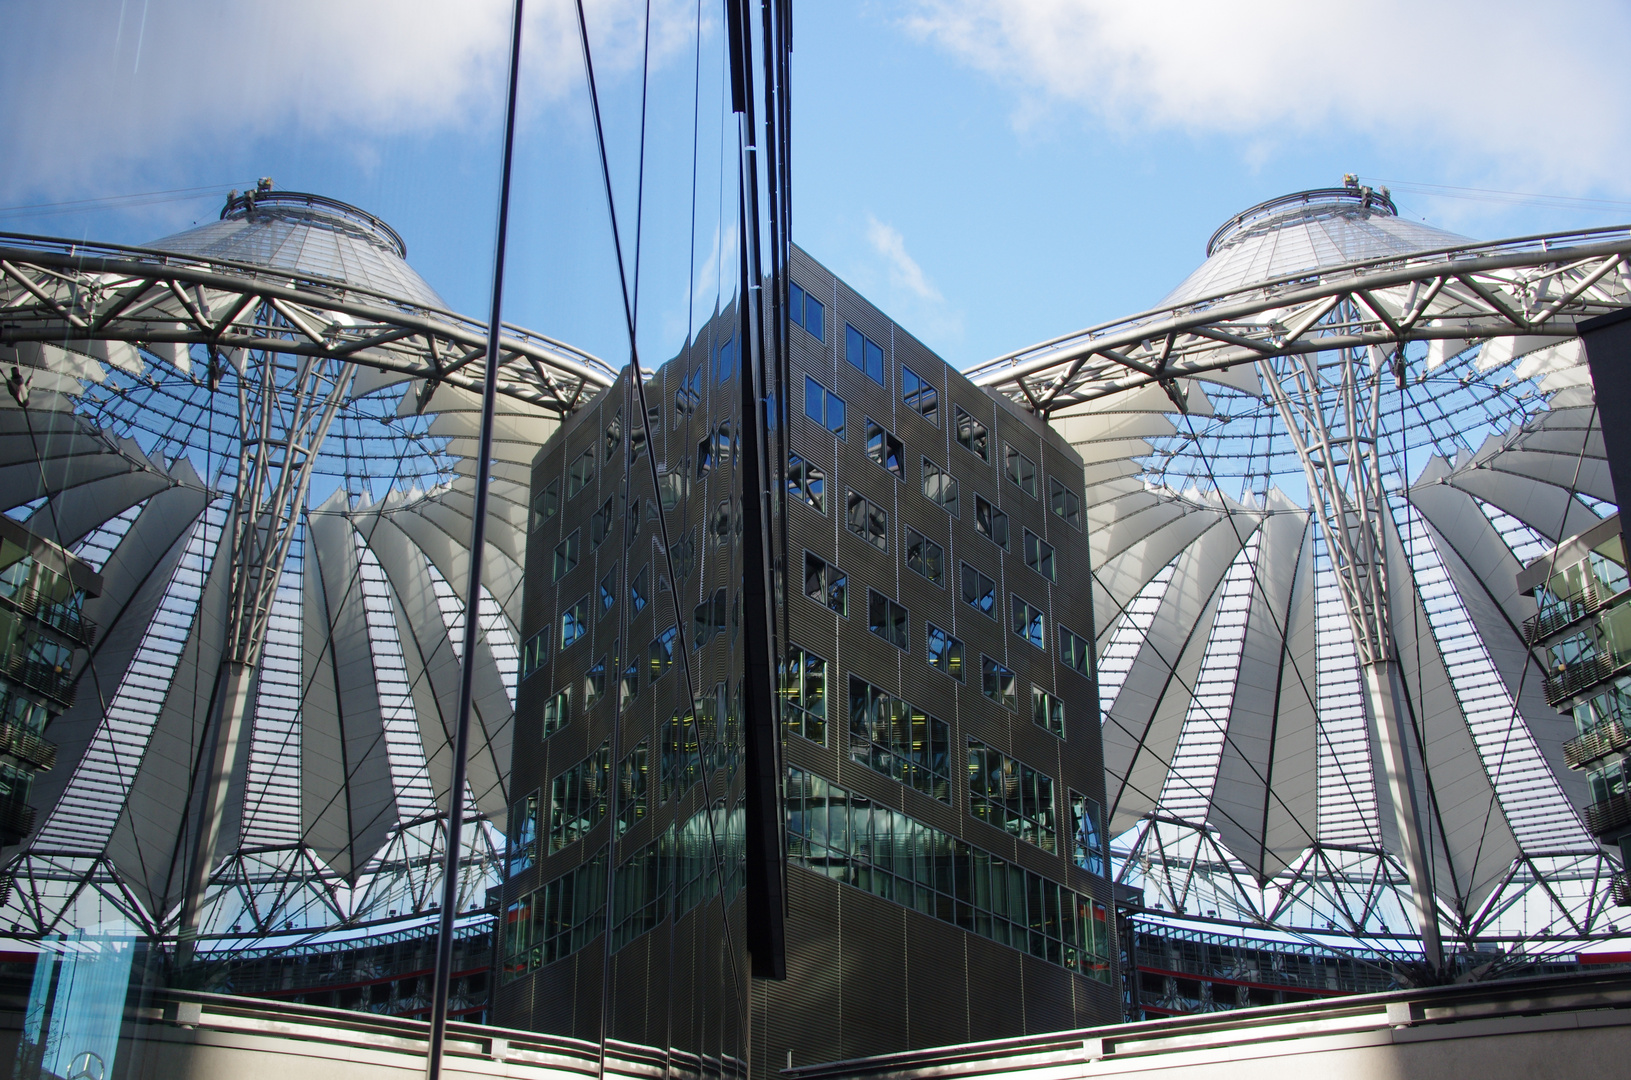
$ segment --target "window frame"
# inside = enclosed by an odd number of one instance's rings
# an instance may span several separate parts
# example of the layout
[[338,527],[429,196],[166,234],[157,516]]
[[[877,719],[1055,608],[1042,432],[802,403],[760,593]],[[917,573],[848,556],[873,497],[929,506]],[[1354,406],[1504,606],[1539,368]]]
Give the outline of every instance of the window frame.
[[[888,553],[888,512],[878,504],[853,489],[846,488],[846,511],[845,524],[847,532],[884,553]],[[857,503],[865,507],[865,528],[857,529],[855,521],[855,511]],[[877,540],[873,538],[872,527],[877,524],[877,518],[882,520],[882,534]]]
[[1031,604],[1017,593],[1010,593],[1010,628],[1012,633],[1041,651],[1046,652],[1046,613],[1041,609]]
[[[944,469],[927,457],[922,456],[920,468],[923,495],[926,499],[955,518],[960,518],[960,480],[948,470]],[[939,486],[943,497],[938,497],[930,492],[931,479],[939,481]],[[949,490],[949,496],[944,495]]]
[[868,631],[905,652],[910,653],[910,617],[907,609],[889,596],[875,589],[869,588],[867,604],[868,616]]
[[988,425],[960,405],[954,404],[954,418],[953,435],[956,443],[972,453],[988,466],[991,462],[991,434]]
[[[1007,444],[1004,474],[1007,480],[1033,499],[1039,499],[1040,486],[1037,481],[1038,467],[1034,461],[1012,444]],[[1015,463],[1016,459],[1023,462],[1030,472],[1025,476],[1016,475]]]
[[[1000,621],[1000,615],[996,607],[996,598],[998,594],[997,582],[983,573],[970,563],[959,560],[959,596],[962,602],[993,621]],[[974,575],[977,596],[990,596],[990,609],[982,607],[978,601],[970,598],[968,583],[970,574]]]
[[[910,526],[905,526],[904,543],[907,568],[938,588],[944,589],[945,565],[946,558],[944,547],[936,541]],[[913,565],[914,548],[920,548],[925,546],[932,547],[937,554],[935,560],[937,573],[932,575],[917,566]],[[913,544],[914,536],[921,543]],[[925,561],[920,557],[919,562]]]

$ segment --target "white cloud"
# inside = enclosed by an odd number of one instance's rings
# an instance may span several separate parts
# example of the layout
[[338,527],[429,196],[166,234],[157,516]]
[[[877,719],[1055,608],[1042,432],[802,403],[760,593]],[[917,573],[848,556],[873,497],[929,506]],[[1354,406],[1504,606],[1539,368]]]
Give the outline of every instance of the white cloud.
[[[511,5],[505,0],[281,0],[277,3],[223,3],[218,0],[58,0],[0,5],[0,40],[7,41],[7,61],[0,68],[0,141],[8,162],[0,174],[0,199],[117,189],[134,176],[161,172],[166,158],[208,156],[214,148],[274,134],[357,137],[360,159],[377,138],[466,127],[498,128]],[[524,61],[526,99],[535,107],[580,88],[583,70],[573,4],[568,0],[530,3]],[[587,5],[598,74],[611,77],[639,70],[645,0],[588,0]],[[695,9],[683,0],[654,2],[652,51],[660,60],[690,43]]]
[[927,279],[918,263],[907,253],[903,237],[899,231],[869,215],[867,229],[868,241],[875,253],[884,258],[892,285],[905,288],[921,300],[937,303],[944,301],[942,295]]
[[1287,139],[1328,126],[1398,143],[1417,142],[1473,171],[1547,184],[1553,190],[1623,189],[1631,158],[1631,68],[1623,60],[1631,35],[1631,8],[1614,0],[1437,0],[1379,0],[1361,7],[1296,0],[1141,0],[919,0],[905,24],[914,33],[1023,92],[1015,115],[1035,117],[1038,105],[1061,104],[1084,109],[1109,125],[1129,129],[1154,128]]

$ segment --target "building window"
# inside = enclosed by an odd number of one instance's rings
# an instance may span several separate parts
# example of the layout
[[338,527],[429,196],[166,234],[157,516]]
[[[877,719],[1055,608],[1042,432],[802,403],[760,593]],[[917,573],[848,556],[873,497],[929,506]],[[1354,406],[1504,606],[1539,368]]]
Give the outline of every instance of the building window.
[[825,744],[827,709],[827,661],[796,645],[791,645],[783,664],[781,682],[785,723],[790,732],[820,744]]
[[643,739],[619,765],[619,800],[617,822],[617,836],[623,836],[647,815],[647,807],[649,758],[649,743]]
[[1050,509],[1074,528],[1080,529],[1080,498],[1057,478],[1049,477],[1050,493]]
[[950,513],[954,517],[959,516],[959,481],[925,457],[921,459],[922,482],[924,496]]
[[689,485],[689,458],[683,456],[675,468],[662,470],[658,475],[656,484],[657,492],[663,510],[672,511],[687,494]]
[[882,347],[868,338],[853,326],[846,324],[846,359],[851,366],[867,375],[873,381],[882,386],[884,380],[884,353]]
[[561,648],[564,649],[572,645],[588,632],[588,597],[586,595],[566,608],[561,615]]
[[1026,565],[1051,582],[1058,582],[1054,557],[1054,548],[1028,529],[1024,529],[1023,534],[1024,557]]
[[635,576],[631,584],[631,608],[633,613],[638,614],[647,604],[649,597],[649,566],[643,566]]
[[1038,649],[1045,650],[1045,625],[1043,612],[1022,599],[1016,594],[1011,594],[1011,631]]
[[926,651],[929,665],[959,682],[964,682],[964,643],[933,624],[926,624]]
[[677,638],[677,627],[670,626],[652,640],[648,649],[649,667],[649,680],[654,683],[669,671],[674,661],[674,651]]
[[944,551],[941,545],[929,539],[911,527],[907,527],[905,535],[907,565],[909,569],[925,578],[937,586],[943,588]]
[[961,597],[964,602],[974,607],[989,618],[996,619],[995,604],[996,585],[993,580],[966,563],[960,563]]
[[974,817],[1049,852],[1057,851],[1052,777],[976,740],[968,739],[969,810]]
[[574,497],[592,483],[595,473],[595,461],[593,448],[585,450],[570,466],[568,482],[568,499]]
[[537,854],[537,839],[540,791],[536,790],[511,805],[507,834],[507,877],[513,878],[535,865]]
[[868,416],[865,420],[866,440],[866,453],[871,460],[900,480],[904,480],[903,444],[898,439]]
[[734,334],[719,345],[714,352],[714,367],[715,383],[721,384],[728,380],[734,372],[736,367]]
[[868,589],[868,625],[871,632],[905,651],[910,651],[908,613],[904,607],[875,590]]
[[693,649],[700,649],[709,643],[716,635],[724,633],[726,627],[727,603],[727,590],[723,587],[719,587],[711,598],[705,599],[693,609]]
[[686,376],[682,376],[675,393],[676,426],[694,413],[700,404],[701,400],[702,368],[700,367]]
[[849,746],[851,759],[944,803],[950,803],[949,725],[852,674],[849,679],[850,717]]
[[550,851],[558,851],[586,835],[606,814],[610,761],[609,743],[604,743],[585,759],[554,778],[551,785]]
[[1006,477],[1028,495],[1035,499],[1038,495],[1036,466],[1030,458],[1012,446],[1008,446],[1006,452]]
[[612,610],[616,600],[616,587],[617,565],[614,561],[611,569],[601,580],[599,584],[600,616],[603,617]]
[[598,702],[605,694],[607,678],[607,656],[603,655],[586,671],[584,687],[584,708],[589,708]]
[[732,542],[733,536],[740,536],[742,522],[733,497],[728,497],[719,501],[709,522],[709,533],[716,546],[729,546]]
[[796,502],[801,501],[818,513],[825,514],[824,497],[824,469],[796,454],[791,454],[788,461],[787,492],[790,501]]
[[1084,676],[1090,676],[1090,644],[1087,639],[1076,634],[1061,624],[1058,628],[1060,643],[1060,659],[1069,667]]
[[975,526],[977,531],[991,540],[1004,550],[1008,550],[1009,521],[1007,514],[999,510],[980,495],[975,494]]
[[847,413],[845,402],[812,378],[806,377],[805,412],[809,419],[826,428],[842,440],[846,440],[846,423]]
[[938,426],[938,395],[936,387],[919,376],[911,368],[903,366],[901,372],[902,398],[907,407],[911,409],[932,424]]
[[551,581],[557,581],[573,571],[577,568],[577,541],[581,537],[582,529],[574,529],[569,537],[555,545],[555,565],[551,571]]
[[811,599],[824,605],[842,616],[848,617],[847,592],[847,576],[835,566],[806,551],[805,556],[805,594]]
[[1104,851],[1102,811],[1098,802],[1072,790],[1069,794],[1072,814],[1073,860],[1077,866],[1091,873],[1101,876],[1105,876],[1107,864]]
[[847,491],[847,526],[850,532],[883,551],[887,550],[888,515],[881,507],[853,491]]
[[597,511],[591,520],[591,550],[595,550],[611,534],[613,515],[612,497],[608,497],[601,508]]
[[1016,678],[1015,673],[993,659],[982,654],[982,691],[985,696],[1007,709],[1017,711]]
[[531,530],[536,530],[558,512],[560,500],[560,480],[556,479],[551,481],[533,497]]
[[547,628],[532,635],[523,645],[520,666],[520,678],[525,679],[545,665],[549,658],[550,629]]
[[689,578],[695,559],[695,529],[687,531],[683,537],[670,546],[669,553],[676,588]]
[[1033,687],[1033,722],[1038,726],[1061,738],[1065,738],[1064,704],[1061,699],[1038,687]]
[[618,708],[620,712],[626,710],[638,696],[640,681],[640,666],[637,657],[631,656],[623,671],[620,686],[620,695]]
[[620,406],[604,430],[604,447],[603,460],[609,464],[613,459],[614,455],[621,445],[623,432],[622,423],[623,412]]
[[794,325],[801,326],[819,341],[824,341],[824,304],[795,283],[789,281],[789,320]]
[[569,722],[569,690],[564,689],[545,701],[542,711],[542,738],[547,738],[564,727]]
[[[1090,978],[1108,986],[1111,979],[1111,941],[1109,912],[1105,905],[921,821],[850,792],[813,773],[795,767],[788,770],[787,791],[788,858],[790,862]],[[893,852],[892,859],[878,859],[881,851]]]
[[990,463],[988,428],[960,406],[954,406],[956,440],[963,446],[975,454],[983,461]]

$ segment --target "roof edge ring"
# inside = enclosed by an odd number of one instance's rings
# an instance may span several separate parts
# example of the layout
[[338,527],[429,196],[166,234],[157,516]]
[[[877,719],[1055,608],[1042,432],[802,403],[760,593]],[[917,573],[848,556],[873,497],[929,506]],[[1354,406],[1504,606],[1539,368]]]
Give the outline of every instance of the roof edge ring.
[[386,242],[400,258],[406,259],[407,251],[405,241],[391,226],[381,219],[353,205],[318,194],[263,189],[231,194],[220,212],[220,220],[246,216],[257,208],[273,205],[309,208],[332,212],[365,227]]
[[1351,183],[1345,187],[1313,189],[1277,197],[1258,204],[1233,216],[1215,231],[1209,239],[1206,248],[1206,257],[1212,257],[1223,242],[1247,224],[1284,208],[1302,205],[1329,204],[1333,206],[1345,204],[1358,209],[1386,216],[1397,216],[1397,208],[1386,188],[1378,189]]

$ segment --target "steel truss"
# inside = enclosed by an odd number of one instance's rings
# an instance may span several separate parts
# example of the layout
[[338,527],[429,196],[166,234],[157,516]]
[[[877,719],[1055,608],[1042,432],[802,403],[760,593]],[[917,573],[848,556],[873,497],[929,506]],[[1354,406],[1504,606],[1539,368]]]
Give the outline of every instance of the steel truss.
[[1177,395],[1175,380],[1265,360],[1349,349],[1392,351],[1405,340],[1438,342],[1452,355],[1476,340],[1516,336],[1572,336],[1579,321],[1631,305],[1631,229],[1618,228],[1508,240],[1357,263],[1279,278],[1100,325],[977,365],[967,373],[978,385],[1005,392],[1045,417],[1070,415],[1070,407],[1156,382]]
[[[422,412],[441,383],[479,394],[484,379],[486,330],[481,323],[447,312],[372,293],[330,279],[293,277],[248,265],[135,248],[0,233],[0,346],[27,342],[83,349],[102,358],[140,345],[184,371],[190,370],[189,344],[208,349],[212,386],[218,383],[223,362],[242,366],[242,351],[268,349],[279,354],[347,362],[425,380],[417,405]],[[501,346],[499,393],[554,412],[569,412],[611,383],[617,373],[600,359],[564,343],[506,324]]]

